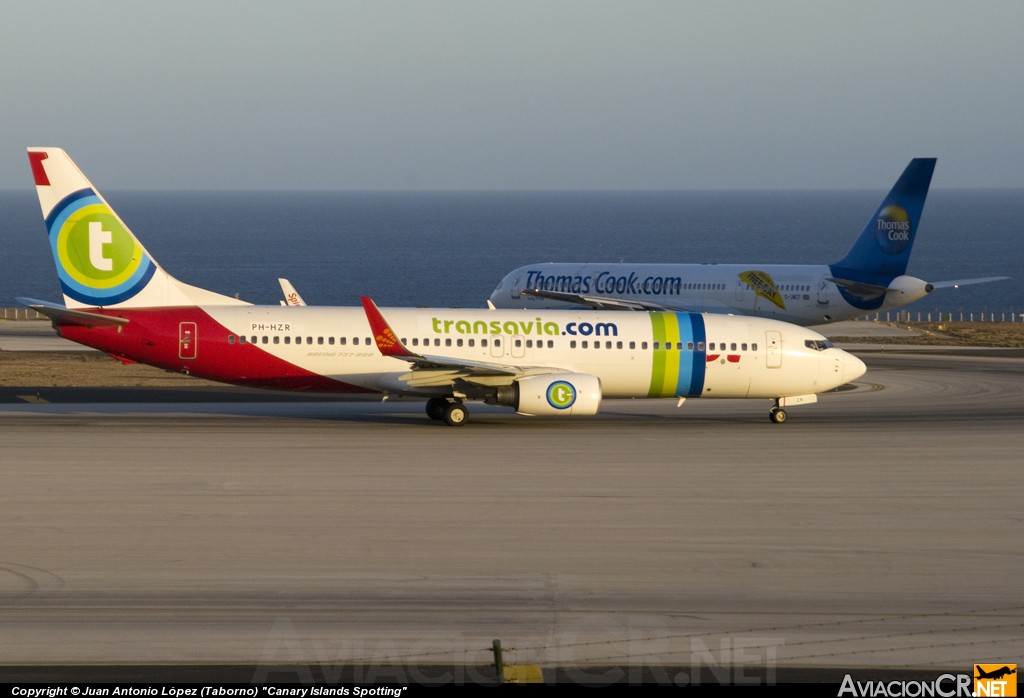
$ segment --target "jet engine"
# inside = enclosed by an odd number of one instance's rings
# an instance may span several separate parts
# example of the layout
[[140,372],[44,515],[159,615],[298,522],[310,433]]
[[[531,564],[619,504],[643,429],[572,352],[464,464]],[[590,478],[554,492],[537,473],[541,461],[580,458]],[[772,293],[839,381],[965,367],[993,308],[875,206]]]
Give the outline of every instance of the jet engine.
[[575,373],[561,373],[531,376],[515,381],[511,386],[499,389],[495,400],[497,404],[513,406],[517,413],[534,416],[545,415],[568,416],[590,416],[598,413],[602,397],[600,378],[592,375]]

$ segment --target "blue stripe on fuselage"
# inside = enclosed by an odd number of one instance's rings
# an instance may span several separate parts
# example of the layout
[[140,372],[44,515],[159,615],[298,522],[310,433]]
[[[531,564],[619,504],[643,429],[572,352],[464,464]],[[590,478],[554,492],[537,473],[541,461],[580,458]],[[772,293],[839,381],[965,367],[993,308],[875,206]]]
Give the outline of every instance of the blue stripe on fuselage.
[[[703,316],[699,314],[689,313],[678,313],[676,317],[679,330],[679,338],[684,350],[679,353],[679,368],[676,395],[682,397],[696,397],[702,394],[704,385],[706,365],[706,352],[700,348],[705,347],[706,334]],[[694,348],[692,352],[685,349],[691,344]]]

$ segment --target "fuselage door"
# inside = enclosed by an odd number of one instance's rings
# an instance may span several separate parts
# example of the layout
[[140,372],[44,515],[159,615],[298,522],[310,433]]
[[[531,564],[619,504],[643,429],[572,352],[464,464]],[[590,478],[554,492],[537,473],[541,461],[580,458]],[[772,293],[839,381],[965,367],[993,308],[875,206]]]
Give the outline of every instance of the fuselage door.
[[782,341],[781,332],[773,330],[766,332],[766,343],[767,349],[766,368],[780,368],[782,364]]
[[181,322],[179,325],[179,359],[192,360],[196,359],[197,353],[197,326],[195,322]]
[[828,305],[829,303],[828,293],[831,282],[824,278],[822,278],[819,282],[817,298],[818,305]]
[[525,347],[525,337],[521,335],[515,335],[509,338],[511,345],[510,353],[513,358],[521,358],[525,357],[526,350]]

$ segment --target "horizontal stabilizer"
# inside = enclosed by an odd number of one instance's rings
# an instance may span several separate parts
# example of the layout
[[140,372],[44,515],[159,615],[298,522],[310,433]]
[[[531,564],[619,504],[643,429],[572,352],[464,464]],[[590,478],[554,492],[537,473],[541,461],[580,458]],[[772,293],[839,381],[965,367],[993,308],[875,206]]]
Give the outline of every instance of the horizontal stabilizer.
[[18,297],[17,301],[49,318],[57,325],[67,325],[84,326],[89,328],[103,326],[120,326],[128,324],[129,320],[124,318],[101,315],[89,312],[73,310],[53,303],[27,298]]
[[961,286],[998,281],[1007,280],[1011,277],[1003,276],[996,277],[986,277],[932,282],[933,288],[956,288]]

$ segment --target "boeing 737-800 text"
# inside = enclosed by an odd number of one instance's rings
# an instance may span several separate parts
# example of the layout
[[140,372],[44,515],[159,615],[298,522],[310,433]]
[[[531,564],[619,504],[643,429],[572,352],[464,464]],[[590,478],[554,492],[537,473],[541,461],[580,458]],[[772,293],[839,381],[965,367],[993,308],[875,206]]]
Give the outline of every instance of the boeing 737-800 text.
[[832,265],[758,264],[715,264],[545,263],[526,265],[506,274],[489,298],[496,308],[591,308],[729,313],[773,318],[805,326],[851,319],[867,313],[901,307],[926,296],[935,289],[1000,280],[1008,277],[992,277],[930,282],[905,274],[936,160],[921,157],[911,161],[845,257]]
[[18,299],[48,316],[61,336],[101,350],[122,361],[148,363],[164,369],[243,386],[322,392],[365,392],[426,398],[428,416],[455,426],[466,421],[466,399],[508,406],[525,415],[577,416],[597,414],[603,398],[762,398],[775,401],[769,415],[777,423],[786,420],[785,406],[816,401],[816,397],[863,375],[865,364],[811,330],[771,320],[678,312],[612,313],[431,308],[380,309],[364,296],[361,307],[259,306],[180,282],[163,270],[61,148],[29,148],[29,158],[64,297],[64,305],[28,299]]

